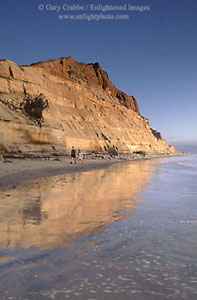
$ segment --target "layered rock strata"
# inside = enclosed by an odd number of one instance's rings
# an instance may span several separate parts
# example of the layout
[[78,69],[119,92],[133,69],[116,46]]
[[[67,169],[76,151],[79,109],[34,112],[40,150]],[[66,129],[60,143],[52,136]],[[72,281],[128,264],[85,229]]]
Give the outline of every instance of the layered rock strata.
[[70,149],[73,145],[85,152],[104,152],[113,147],[120,153],[130,153],[142,151],[148,154],[168,154],[175,153],[176,149],[168,145],[158,132],[151,129],[148,119],[141,116],[137,102],[133,96],[129,96],[115,87],[111,82],[107,74],[98,63],[92,64],[77,63],[72,57],[68,57],[19,67],[14,62],[7,60],[0,60],[0,149],[7,152],[63,154],[69,153]]

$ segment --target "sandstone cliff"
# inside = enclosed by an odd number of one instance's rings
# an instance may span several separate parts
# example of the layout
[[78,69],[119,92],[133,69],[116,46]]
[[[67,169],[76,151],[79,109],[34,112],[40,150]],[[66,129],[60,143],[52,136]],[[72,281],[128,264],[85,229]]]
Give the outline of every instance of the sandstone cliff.
[[68,57],[19,67],[14,62],[7,60],[0,60],[0,148],[8,152],[36,153],[40,152],[61,154],[69,152],[72,144],[86,152],[96,151],[101,152],[113,147],[120,153],[144,151],[150,154],[168,154],[176,152],[175,148],[168,145],[158,132],[150,128],[149,121],[140,115],[139,107],[135,98],[127,95],[112,84],[107,74],[98,63],[92,64],[77,63],[72,57]]

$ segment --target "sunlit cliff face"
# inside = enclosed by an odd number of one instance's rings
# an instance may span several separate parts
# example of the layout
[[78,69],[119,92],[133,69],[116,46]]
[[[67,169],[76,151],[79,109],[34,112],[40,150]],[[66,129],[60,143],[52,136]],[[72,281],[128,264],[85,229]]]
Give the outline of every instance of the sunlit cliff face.
[[[76,62],[70,58],[65,58],[40,63],[29,66],[18,67],[15,63],[8,60],[0,60],[0,147],[7,151],[21,152],[25,153],[27,152],[68,153],[73,145],[78,145],[84,152],[93,151],[105,151],[112,146],[116,147],[119,153],[124,152],[145,151],[150,154],[154,153],[170,153],[175,152],[174,148],[169,146],[166,141],[154,135],[150,128],[150,124],[148,120],[140,115],[139,108],[136,100],[133,96],[129,96],[115,87],[111,82],[106,72],[97,64],[84,64]],[[29,107],[26,102],[30,98],[35,100],[39,94],[43,94],[47,101],[47,105],[44,105],[42,113],[42,120],[35,118],[41,114],[34,114],[38,109],[33,100],[33,107]],[[29,116],[27,112],[31,112]]]
[[63,246],[81,236],[87,236],[100,230],[104,230],[104,226],[123,218],[125,210],[131,215],[139,199],[139,192],[146,188],[146,184],[154,172],[155,168],[150,160],[136,163],[114,165],[108,169],[87,172],[76,174],[53,177],[39,180],[34,182],[33,186],[29,186],[15,190],[8,191],[1,194],[0,211],[0,249],[13,248],[25,248],[36,247],[40,249],[50,249]]

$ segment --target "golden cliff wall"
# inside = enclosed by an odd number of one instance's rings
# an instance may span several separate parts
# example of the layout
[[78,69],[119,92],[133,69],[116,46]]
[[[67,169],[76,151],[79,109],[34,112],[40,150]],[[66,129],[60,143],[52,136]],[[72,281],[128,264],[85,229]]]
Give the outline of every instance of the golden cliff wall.
[[[105,151],[110,147],[114,146],[121,152],[145,151],[150,154],[157,153],[172,153],[176,151],[173,147],[169,147],[166,141],[156,137],[151,129],[148,120],[141,116],[137,102],[133,96],[129,96],[116,88],[110,81],[106,72],[104,72],[98,63],[88,65],[76,62],[71,57],[25,66],[18,67],[15,63],[7,60],[0,60],[0,147],[9,152],[46,152],[51,153],[58,152],[64,153],[69,151],[72,145],[79,147],[84,151]],[[39,121],[31,117],[22,109],[27,97],[35,97],[41,93],[48,99],[48,106],[43,112],[43,120]]]

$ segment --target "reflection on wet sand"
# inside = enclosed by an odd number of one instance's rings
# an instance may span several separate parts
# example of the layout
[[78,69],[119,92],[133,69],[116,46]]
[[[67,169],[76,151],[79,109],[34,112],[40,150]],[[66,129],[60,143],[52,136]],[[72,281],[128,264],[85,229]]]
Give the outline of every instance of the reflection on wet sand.
[[114,165],[107,169],[47,178],[42,179],[34,182],[32,186],[28,186],[23,188],[6,192],[1,194],[0,209],[0,249],[25,248],[36,247],[40,249],[50,249],[63,246],[78,237],[90,235],[99,229],[112,222],[122,218],[122,213],[125,209],[131,211],[135,208],[138,193],[144,188],[155,168],[150,160],[136,163],[125,163]]

